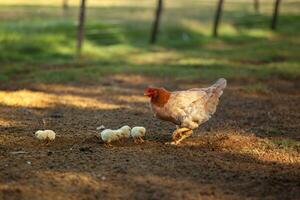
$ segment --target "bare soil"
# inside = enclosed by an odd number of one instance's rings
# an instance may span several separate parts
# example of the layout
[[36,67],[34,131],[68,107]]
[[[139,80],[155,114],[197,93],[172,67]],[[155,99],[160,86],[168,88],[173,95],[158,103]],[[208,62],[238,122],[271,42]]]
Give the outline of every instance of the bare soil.
[[[164,145],[170,140],[174,125],[154,118],[148,106],[147,99],[142,96],[144,88],[149,84],[162,85],[170,89],[182,89],[207,86],[208,82],[197,83],[193,82],[177,81],[167,79],[163,80],[133,75],[116,75],[105,78],[101,83],[77,84],[2,84],[0,90],[0,199],[35,199],[42,200],[55,199],[59,200],[74,199],[276,199],[300,199],[300,86],[297,81],[277,80],[253,80],[247,83],[243,80],[229,80],[228,87],[222,97],[217,111],[213,118],[194,132],[193,136],[178,146]],[[107,147],[95,137],[96,127],[102,125],[111,128],[118,128],[123,125],[136,126],[145,126],[147,130],[145,144],[136,144],[130,140],[113,143],[113,147]],[[32,134],[39,129],[51,129],[58,133],[56,140],[48,144],[35,139]],[[260,81],[267,85],[271,92],[267,93],[248,93],[243,90],[243,85]],[[289,141],[282,144],[277,141]]]

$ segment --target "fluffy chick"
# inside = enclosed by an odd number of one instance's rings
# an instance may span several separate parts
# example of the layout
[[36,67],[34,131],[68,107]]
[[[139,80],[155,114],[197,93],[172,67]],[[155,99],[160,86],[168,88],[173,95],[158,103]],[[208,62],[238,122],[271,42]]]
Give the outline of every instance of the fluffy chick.
[[52,130],[39,130],[35,132],[35,137],[40,140],[54,141],[53,140],[55,139],[56,135],[56,133]]
[[102,141],[103,141],[109,144],[114,141],[115,141],[119,140],[121,135],[121,131],[120,130],[116,130],[106,129],[104,130],[103,130],[100,134]]
[[134,142],[139,142],[137,141],[144,142],[143,137],[144,137],[146,133],[146,129],[143,127],[133,127],[130,134],[131,134],[131,136],[134,140]]
[[128,138],[130,137],[130,133],[131,129],[130,127],[126,125],[116,130],[107,129],[103,130],[100,134],[100,136],[102,140],[103,141],[109,145],[110,145],[111,142],[119,140],[123,138]]
[[121,138],[129,138],[130,136],[131,128],[127,125],[124,126],[119,129],[121,136],[120,134]]

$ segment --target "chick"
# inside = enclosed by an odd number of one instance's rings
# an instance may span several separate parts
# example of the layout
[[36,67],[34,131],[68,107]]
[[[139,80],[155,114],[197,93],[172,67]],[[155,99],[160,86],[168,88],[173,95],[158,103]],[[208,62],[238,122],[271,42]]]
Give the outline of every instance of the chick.
[[140,142],[144,142],[143,137],[144,137],[146,133],[146,129],[143,127],[133,127],[131,131],[131,136],[134,140],[135,143],[139,142],[137,141],[139,140]]
[[116,130],[106,129],[104,130],[103,130],[100,134],[102,141],[104,141],[106,143],[110,144],[111,142],[119,140],[121,136],[121,132],[120,130]]
[[35,137],[40,140],[52,141],[55,140],[56,134],[53,130],[39,130],[35,132]]
[[110,146],[111,146],[110,144],[111,142],[119,140],[123,138],[128,138],[130,137],[130,133],[131,129],[130,127],[126,125],[116,130],[107,129],[103,130],[100,134],[101,139]]
[[120,130],[121,138],[129,138],[130,136],[130,134],[131,128],[127,125],[124,126],[119,129]]

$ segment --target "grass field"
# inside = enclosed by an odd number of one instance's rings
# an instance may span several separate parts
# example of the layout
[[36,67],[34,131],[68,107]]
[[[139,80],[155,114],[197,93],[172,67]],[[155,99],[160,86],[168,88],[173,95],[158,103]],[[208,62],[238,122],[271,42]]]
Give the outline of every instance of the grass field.
[[[66,10],[61,9],[61,1],[15,0],[1,0],[0,5],[0,199],[55,199],[78,199],[292,199],[300,199],[299,181],[300,177],[300,32],[300,3],[292,0],[282,1],[277,31],[269,29],[273,6],[271,1],[261,2],[259,13],[255,13],[252,0],[226,1],[218,38],[211,37],[212,24],[216,2],[190,0],[166,1],[157,45],[149,45],[149,36],[155,8],[155,1],[145,0],[88,0],[84,47],[81,58],[75,56],[76,32],[78,9],[78,1],[70,0],[70,7]],[[170,140],[174,125],[155,119],[148,107],[148,99],[142,96],[144,88],[150,85],[162,86],[172,90],[207,86],[220,77],[228,79],[228,86],[221,99],[219,107],[214,117],[195,132],[193,136],[176,147],[163,144]],[[115,143],[113,148],[108,148],[95,138],[96,128],[102,124],[113,129],[125,124],[132,126],[142,125],[147,127],[146,143],[137,145],[130,141]],[[57,133],[57,138],[53,143],[45,144],[34,139],[31,134],[39,129],[54,129]]]
[[[208,4],[194,1],[188,1],[184,4],[167,3],[157,46],[150,46],[148,43],[153,14],[154,4],[148,1],[136,6],[130,3],[126,6],[117,6],[118,1],[110,3],[106,1],[101,4],[89,7],[87,12],[86,39],[84,46],[83,57],[80,61],[74,59],[76,31],[77,9],[75,3],[64,13],[59,4],[41,5],[32,3],[32,5],[6,5],[5,1],[1,8],[0,39],[1,43],[0,50],[1,74],[0,80],[6,81],[13,78],[22,81],[64,82],[80,80],[99,80],[104,75],[108,73],[128,72],[158,76],[170,75],[179,79],[214,79],[219,76],[230,77],[254,77],[283,76],[289,78],[298,78],[300,73],[299,66],[299,17],[294,10],[300,6],[294,2],[283,3],[277,33],[269,30],[271,3],[265,3],[261,5],[261,14],[255,14],[251,3],[246,1],[242,3],[230,2],[225,3],[223,21],[220,28],[220,38],[216,39],[211,37],[211,29],[214,7],[213,3]],[[54,69],[43,67],[52,65],[59,66]],[[73,67],[66,67],[67,63]],[[98,1],[92,1],[92,5]]]

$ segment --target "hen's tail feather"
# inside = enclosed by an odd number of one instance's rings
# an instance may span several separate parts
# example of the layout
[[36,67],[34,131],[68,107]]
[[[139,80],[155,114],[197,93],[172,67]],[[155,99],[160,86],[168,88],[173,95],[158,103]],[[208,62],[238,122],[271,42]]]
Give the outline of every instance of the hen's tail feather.
[[217,82],[212,86],[215,87],[217,91],[221,91],[225,89],[227,84],[227,83],[226,79],[222,78],[218,79]]
[[205,107],[209,114],[211,114],[211,115],[215,113],[217,105],[218,105],[220,96],[223,94],[223,91],[226,87],[227,83],[226,79],[222,78],[219,78],[217,82],[210,87],[210,91],[209,98],[207,99]]

